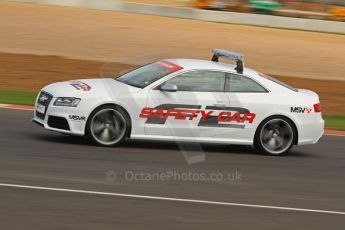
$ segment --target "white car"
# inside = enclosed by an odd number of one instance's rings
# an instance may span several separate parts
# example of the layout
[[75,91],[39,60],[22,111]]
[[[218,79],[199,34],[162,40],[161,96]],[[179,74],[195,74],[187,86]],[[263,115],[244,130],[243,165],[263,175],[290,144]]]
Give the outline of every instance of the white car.
[[[93,79],[77,80],[55,83],[44,87],[37,97],[33,121],[50,130],[75,135],[85,136],[97,144],[107,146],[118,145],[124,138],[140,139],[219,143],[227,144],[254,145],[260,152],[273,155],[278,155],[288,152],[293,145],[314,144],[322,137],[324,129],[324,121],[321,115],[321,109],[318,95],[312,91],[293,88],[264,74],[243,67],[243,56],[229,51],[221,50],[213,50],[212,61],[188,59],[169,59],[156,62],[143,66],[114,79]],[[237,61],[235,65],[218,62],[219,57],[231,59]]]

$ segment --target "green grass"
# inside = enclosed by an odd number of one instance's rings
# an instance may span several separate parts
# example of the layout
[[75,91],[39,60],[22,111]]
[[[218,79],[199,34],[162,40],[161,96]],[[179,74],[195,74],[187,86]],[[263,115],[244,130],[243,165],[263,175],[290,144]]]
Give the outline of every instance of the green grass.
[[328,129],[341,130],[345,130],[345,115],[323,115],[323,117],[326,123],[325,124],[326,128]]
[[[34,104],[37,93],[38,92],[22,91],[0,90],[0,104],[11,104],[28,105],[32,105]],[[322,115],[325,120],[326,124],[326,128],[328,129],[345,130],[345,115]]]
[[18,91],[4,90],[0,90],[0,103],[5,104],[13,104],[28,105],[32,105],[35,103],[35,99],[37,95],[37,92],[23,91]]

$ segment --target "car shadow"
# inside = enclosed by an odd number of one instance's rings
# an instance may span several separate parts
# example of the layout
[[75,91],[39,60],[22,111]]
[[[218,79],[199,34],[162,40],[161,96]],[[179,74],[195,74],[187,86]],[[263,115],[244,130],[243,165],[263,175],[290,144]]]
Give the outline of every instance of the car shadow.
[[[118,146],[118,148],[135,149],[139,149],[169,151],[179,151],[196,152],[194,153],[203,152],[208,153],[231,154],[238,154],[261,155],[264,157],[272,157],[258,153],[255,148],[251,146],[241,145],[220,144],[200,143],[182,142],[168,141],[146,140],[132,140],[128,139]],[[110,148],[108,147],[96,146],[91,143],[84,137],[74,136],[57,133],[50,133],[36,133],[26,134],[26,137],[37,140],[41,141],[54,143],[67,145],[84,146],[90,146],[98,148]],[[299,157],[308,156],[308,154],[297,149],[293,148],[288,154],[278,157]]]
[[34,132],[36,133],[28,132],[22,132],[21,135],[26,138],[29,139],[39,141],[49,142],[59,144],[78,145],[83,146],[87,145],[92,146],[92,144],[87,141],[86,138],[79,136],[74,136],[66,134],[58,133],[50,131],[45,131],[43,132]]
[[175,150],[195,152],[209,152],[226,153],[257,154],[257,153],[253,147],[249,146],[240,145],[218,144],[205,143],[185,142],[167,141],[145,140],[126,140],[120,147],[127,148],[134,148],[132,147],[145,149],[168,150]]
[[[237,145],[200,143],[188,142],[163,141],[153,140],[133,140],[127,139],[118,146],[118,148],[135,149],[157,150],[168,151],[176,151],[199,152],[212,152],[223,153],[246,154],[258,154],[254,148],[250,146]],[[90,146],[98,148],[112,148],[110,147],[97,146],[91,143],[84,137],[67,135],[58,133],[50,132],[45,133],[28,133],[22,134],[27,138],[35,140],[59,144],[81,146]]]

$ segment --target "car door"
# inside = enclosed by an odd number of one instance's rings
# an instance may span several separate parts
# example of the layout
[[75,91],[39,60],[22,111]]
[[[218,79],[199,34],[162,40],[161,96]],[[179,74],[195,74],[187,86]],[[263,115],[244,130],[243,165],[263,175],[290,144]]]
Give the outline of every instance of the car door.
[[[161,85],[150,90],[147,100],[147,107],[154,110],[157,116],[148,118],[145,125],[145,134],[150,135],[189,137],[195,138],[202,137],[213,137],[219,135],[222,131],[219,129],[214,129],[213,125],[216,121],[216,116],[211,116],[209,111],[218,108],[229,106],[229,100],[225,92],[225,79],[226,73],[217,71],[207,70],[195,70],[182,73],[162,83]],[[177,86],[177,90],[174,92],[162,90],[163,85]],[[165,116],[159,116],[163,113]]]
[[[255,80],[249,77],[240,74],[228,73],[227,75],[226,88],[226,92],[228,96],[230,103],[229,112],[232,113],[228,116],[228,123],[226,119],[223,120],[228,124],[228,127],[224,133],[224,137],[241,141],[252,140],[256,128],[258,124],[262,119],[261,115],[265,113],[269,108],[269,97],[270,93],[265,87]],[[236,114],[240,115],[239,119],[236,119]]]

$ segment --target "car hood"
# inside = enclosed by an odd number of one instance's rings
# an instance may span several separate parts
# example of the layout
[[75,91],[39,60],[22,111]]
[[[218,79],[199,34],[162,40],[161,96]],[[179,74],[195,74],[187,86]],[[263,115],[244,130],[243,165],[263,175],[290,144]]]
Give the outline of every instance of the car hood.
[[124,93],[133,93],[141,89],[131,86],[125,84],[110,78],[105,79],[84,79],[61,82],[54,83],[47,86],[42,89],[44,91],[51,94],[55,97],[79,97],[81,98],[97,96],[97,97],[101,96],[105,97],[106,96],[112,96],[121,95]]

